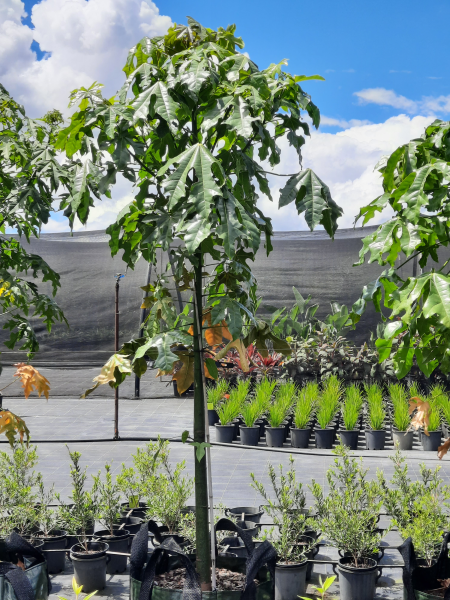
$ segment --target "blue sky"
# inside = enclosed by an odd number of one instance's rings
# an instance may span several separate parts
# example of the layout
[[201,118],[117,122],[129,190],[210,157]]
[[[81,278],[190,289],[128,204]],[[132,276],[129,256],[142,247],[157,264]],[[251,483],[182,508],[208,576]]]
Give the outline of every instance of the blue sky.
[[[314,132],[303,149],[303,166],[312,168],[329,185],[332,195],[345,211],[338,226],[350,228],[359,209],[381,193],[380,175],[372,170],[378,160],[412,138],[419,136],[434,118],[450,119],[450,82],[448,60],[449,41],[442,24],[450,22],[450,2],[439,0],[402,2],[382,0],[377,2],[335,1],[270,3],[266,0],[229,0],[225,2],[198,0],[88,0],[0,0],[0,81],[18,101],[22,102],[30,116],[38,117],[55,107],[69,115],[67,107],[70,90],[96,81],[105,83],[104,94],[110,98],[122,84],[124,76],[121,70],[129,48],[145,35],[162,35],[173,22],[185,22],[187,13],[208,27],[216,28],[234,22],[246,45],[244,49],[261,68],[289,58],[289,71],[296,74],[321,74],[326,82],[305,82],[304,87],[321,110],[322,120],[319,132]],[[132,197],[129,183],[119,180],[111,200],[105,200],[93,210],[89,224],[90,229],[105,228]],[[274,204],[261,197],[260,205],[278,230],[305,229],[306,225],[291,207],[279,212],[276,203],[280,182],[274,176],[271,187]],[[279,172],[290,173],[299,168],[296,154],[282,141],[283,151]],[[68,226],[64,218],[55,217],[45,229],[56,231]],[[386,214],[376,217],[382,222]]]
[[[279,4],[265,0],[228,0],[224,2],[197,0],[165,0],[157,4],[162,14],[169,15],[174,22],[184,22],[187,13],[208,27],[216,28],[234,22],[237,26],[237,33],[246,41],[245,49],[260,68],[284,58],[289,58],[289,70],[298,74],[320,73],[327,81],[308,83],[307,89],[324,115],[340,120],[358,119],[379,122],[399,113],[396,107],[361,103],[354,93],[367,88],[383,88],[417,102],[428,96],[437,97],[450,94],[449,61],[449,38],[437,24],[450,22],[450,2],[431,0],[426,3],[413,0],[407,2],[380,0],[376,2],[321,0],[317,2],[286,1]],[[29,14],[36,1],[25,0],[25,9]],[[31,24],[29,16],[24,22]]]

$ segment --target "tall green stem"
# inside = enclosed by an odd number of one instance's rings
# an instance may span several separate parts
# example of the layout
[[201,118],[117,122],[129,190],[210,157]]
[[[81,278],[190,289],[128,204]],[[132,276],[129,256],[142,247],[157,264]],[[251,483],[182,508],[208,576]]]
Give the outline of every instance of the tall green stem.
[[[208,507],[207,472],[206,455],[199,462],[195,454],[196,447],[194,447],[195,481],[196,525],[196,564],[200,579],[202,590],[206,591],[211,590],[211,563],[209,537]],[[194,285],[194,290],[196,301],[193,309],[198,311],[198,320],[194,314],[194,384],[195,388],[194,395],[194,442],[205,442],[205,408],[202,369],[202,356],[200,344],[200,339],[197,323],[202,327],[202,267],[203,257],[201,251],[195,255],[198,262],[194,269],[195,278]]]

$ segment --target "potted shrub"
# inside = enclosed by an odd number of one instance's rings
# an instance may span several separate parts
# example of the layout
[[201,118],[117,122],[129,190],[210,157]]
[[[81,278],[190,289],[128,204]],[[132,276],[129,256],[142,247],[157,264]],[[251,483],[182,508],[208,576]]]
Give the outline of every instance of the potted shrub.
[[56,498],[53,484],[50,490],[46,491],[42,479],[39,483],[39,489],[38,496],[39,502],[36,508],[37,517],[37,521],[40,525],[40,530],[33,536],[44,543],[41,548],[43,552],[47,562],[48,573],[53,574],[62,572],[65,568],[65,552],[46,552],[46,550],[61,550],[66,548],[68,543],[67,532],[61,528],[61,523],[60,512],[50,507]]
[[318,402],[319,390],[318,384],[314,382],[309,382],[302,391],[298,394],[294,414],[294,427],[291,427],[291,446],[298,448],[308,448],[311,431],[311,421]]
[[[114,552],[127,552],[129,543],[129,531],[118,525],[121,514],[121,492],[117,481],[113,481],[111,470],[111,465],[105,464],[105,476],[103,480],[101,477],[101,471],[94,477],[94,488],[98,495],[98,518],[104,529],[100,530],[95,533],[95,537],[99,540],[108,544],[110,550]],[[126,570],[127,562],[127,557],[123,556],[111,555],[107,567],[107,573],[110,574],[120,573]]]
[[179,524],[182,516],[185,512],[187,502],[192,495],[194,482],[193,478],[184,475],[185,465],[185,461],[177,463],[173,469],[166,456],[163,461],[162,468],[162,472],[155,475],[152,479],[147,491],[148,495],[148,507],[146,518],[155,520],[167,529],[165,536],[170,536],[174,537],[175,541],[182,542],[177,536],[179,533]]
[[274,547],[277,553],[277,561],[275,567],[275,600],[297,600],[306,590],[307,554],[310,550],[309,545],[302,543],[297,543],[302,534],[302,522],[300,518],[304,515],[293,515],[283,511],[277,519],[276,524],[277,528],[273,527],[264,535],[262,539],[268,539]]
[[447,527],[447,520],[442,508],[442,504],[433,492],[429,492],[415,500],[415,513],[411,521],[399,529],[401,535],[404,540],[411,537],[415,553],[420,566],[424,568],[430,568],[435,564],[441,548],[444,531]]
[[335,467],[328,470],[327,478],[330,489],[325,497],[321,486],[313,481],[311,489],[316,501],[316,510],[323,535],[339,550],[342,557],[338,562],[338,569],[341,598],[347,600],[370,600],[374,597],[376,584],[379,574],[376,559],[371,557],[378,555],[378,550],[382,534],[375,528],[382,504],[377,483],[366,481],[366,472],[357,460],[349,457],[348,448],[344,446],[338,446],[335,451],[338,457],[335,461]]
[[395,444],[398,444],[399,450],[412,450],[414,432],[409,430],[411,422],[409,411],[408,399],[406,391],[402,384],[391,384],[388,389],[393,411],[392,416],[392,437]]
[[257,402],[255,400],[245,403],[241,408],[240,413],[244,423],[239,426],[240,431],[241,445],[257,446],[260,438],[260,426],[255,424],[256,419],[260,416],[260,408]]
[[340,399],[342,394],[342,384],[336,376],[332,375],[323,383],[322,390],[316,415],[317,424],[315,430],[316,448],[331,449],[334,441],[335,433],[334,428],[330,426],[338,411]]
[[216,408],[219,419],[219,423],[215,423],[216,435],[216,441],[220,443],[232,443],[235,430],[234,420],[238,416],[241,409],[241,401],[234,389],[230,394],[229,398]]
[[229,382],[223,378],[219,378],[217,382],[215,387],[209,387],[207,390],[207,398],[208,420],[210,426],[214,426],[219,420],[217,412],[217,408],[223,400],[229,389]]
[[359,387],[352,385],[346,389],[345,395],[345,399],[342,406],[342,418],[344,429],[339,432],[341,444],[347,446],[352,450],[357,450],[359,431],[358,423],[363,401]]
[[87,552],[89,549],[89,542],[94,532],[94,526],[98,511],[98,499],[95,489],[90,492],[85,490],[86,475],[87,467],[82,470],[80,465],[81,453],[76,451],[72,452],[69,450],[71,462],[70,469],[70,476],[72,483],[72,491],[69,497],[72,503],[66,504],[57,492],[55,495],[59,503],[59,519],[61,526],[68,534],[68,540],[67,547],[70,548],[77,543],[81,543]]
[[386,417],[386,413],[383,400],[383,396],[381,388],[377,384],[373,384],[370,386],[366,386],[366,390],[368,409],[368,417],[367,417],[369,429],[367,427],[365,431],[366,439],[366,448],[369,450],[383,450],[385,445],[386,432],[384,428]]
[[269,424],[266,428],[266,442],[268,447],[282,447],[284,443],[286,435],[286,429],[283,423],[286,415],[286,404],[283,402],[277,399],[274,403],[269,406],[267,419]]

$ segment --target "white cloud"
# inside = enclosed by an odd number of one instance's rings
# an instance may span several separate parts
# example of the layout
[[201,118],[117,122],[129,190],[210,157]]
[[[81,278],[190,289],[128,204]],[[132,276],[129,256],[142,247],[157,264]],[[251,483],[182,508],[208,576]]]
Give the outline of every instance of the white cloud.
[[397,94],[392,90],[388,90],[384,88],[369,88],[354,93],[361,104],[366,104],[373,103],[373,104],[389,106],[403,110],[413,114],[418,111],[418,103],[411,100],[403,96]]
[[[407,141],[422,134],[425,128],[431,121],[433,117],[400,115],[378,124],[365,124],[354,126],[337,133],[328,133],[314,132],[303,148],[303,168],[310,167],[330,188],[332,196],[343,209],[345,214],[339,221],[339,228],[353,227],[354,218],[361,208],[382,193],[381,178],[379,173],[373,170],[380,157],[390,153]],[[278,202],[279,190],[285,180],[278,177],[269,176],[274,203],[262,197],[259,206],[273,221],[274,229],[278,231],[289,231],[307,229],[304,219],[297,216],[294,203],[278,211]],[[275,172],[289,174],[298,171],[298,157],[284,138],[279,142],[282,149],[282,162],[276,167]],[[387,214],[382,213],[370,223],[381,222],[387,218]]]
[[[95,80],[105,84],[105,95],[110,96],[121,86],[124,80],[122,69],[129,49],[144,35],[154,36],[165,33],[171,24],[171,18],[159,14],[159,10],[152,0],[72,0],[44,0],[33,6],[31,17],[35,30],[22,24],[20,19],[24,14],[23,3],[18,0],[2,0],[0,8],[0,73],[2,83],[17,100],[25,105],[27,112],[32,116],[40,116],[52,108],[66,109],[70,91],[79,86],[88,86]],[[39,43],[41,50],[50,53],[45,60],[37,61],[35,53],[29,49],[33,39]]]
[[375,104],[383,106],[389,106],[403,110],[411,114],[421,114],[450,113],[450,95],[446,96],[441,95],[437,97],[429,96],[423,96],[421,100],[417,101],[409,99],[404,96],[396,94],[393,90],[388,90],[384,88],[369,88],[354,93],[358,98],[360,104]]
[[371,121],[365,120],[352,119],[348,120],[332,118],[321,114],[320,123],[321,126],[329,126],[338,127],[342,129],[347,129],[351,127],[366,125],[371,124]]

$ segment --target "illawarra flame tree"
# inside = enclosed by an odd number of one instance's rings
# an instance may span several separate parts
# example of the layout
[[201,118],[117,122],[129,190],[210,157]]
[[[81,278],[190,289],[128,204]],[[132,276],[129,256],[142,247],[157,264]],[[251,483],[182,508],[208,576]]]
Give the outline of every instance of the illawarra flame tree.
[[[299,172],[288,177],[279,197],[280,208],[293,201],[311,229],[320,224],[333,237],[341,210],[332,199],[328,188],[311,169],[301,170],[301,148],[310,129],[300,114],[305,110],[315,127],[319,126],[320,112],[299,84],[320,76],[294,76],[284,71],[286,60],[262,70],[241,51],[244,42],[235,36],[235,26],[213,31],[188,18],[188,26],[173,26],[164,37],[142,39],[130,52],[125,66],[126,82],[114,98],[105,99],[98,84],[72,92],[71,105],[79,104],[68,126],[60,133],[56,146],[79,165],[73,188],[66,202],[66,213],[72,221],[76,212],[86,223],[94,192],[108,195],[119,174],[135,184],[135,197],[120,213],[108,230],[112,255],[121,251],[125,263],[132,268],[140,257],[156,265],[158,247],[170,252],[172,274],[184,290],[191,289],[192,301],[187,312],[174,318],[171,327],[157,333],[152,326],[143,338],[128,342],[123,349],[134,372],[141,376],[147,367],[145,357],[152,357],[158,369],[168,373],[179,360],[193,365],[195,387],[194,406],[194,445],[205,442],[205,425],[201,347],[205,340],[200,329],[205,321],[206,332],[217,326],[225,341],[239,345],[242,337],[262,347],[271,337],[276,350],[289,354],[290,348],[272,335],[266,324],[255,319],[256,286],[249,263],[253,260],[263,238],[267,254],[271,251],[272,224],[257,206],[259,192],[271,198],[266,169],[278,166],[281,152],[276,140],[284,136],[299,155]],[[197,565],[203,589],[210,589],[210,567],[205,456],[195,462]],[[114,369],[115,386],[127,375],[118,367]],[[203,285],[204,267],[210,275]]]

